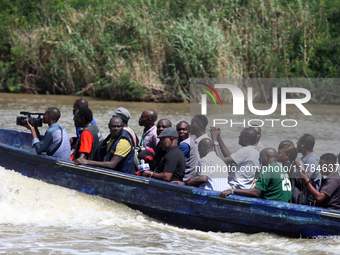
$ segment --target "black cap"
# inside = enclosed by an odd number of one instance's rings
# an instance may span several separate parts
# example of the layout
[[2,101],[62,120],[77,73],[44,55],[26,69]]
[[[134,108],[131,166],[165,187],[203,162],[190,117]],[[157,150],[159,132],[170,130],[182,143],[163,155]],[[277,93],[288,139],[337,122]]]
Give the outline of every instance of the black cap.
[[172,137],[176,138],[180,137],[178,135],[178,133],[175,128],[171,127],[164,129],[158,137],[158,138],[165,137]]

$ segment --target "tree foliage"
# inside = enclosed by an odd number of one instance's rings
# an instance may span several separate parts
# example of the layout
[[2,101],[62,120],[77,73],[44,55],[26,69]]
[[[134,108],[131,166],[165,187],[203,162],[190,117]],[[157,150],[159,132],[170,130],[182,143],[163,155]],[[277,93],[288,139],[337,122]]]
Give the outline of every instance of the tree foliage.
[[[158,0],[35,0],[28,1],[17,0],[3,0],[0,16],[0,91],[69,94],[81,94],[99,96],[119,100],[186,101],[190,78],[210,78],[214,77],[243,78],[280,78],[284,77],[299,78],[338,78],[340,71],[340,2],[327,0],[255,0],[195,0],[191,1],[173,0],[162,1]],[[340,103],[339,88],[335,85],[331,88],[322,86],[315,88],[316,102]],[[330,92],[334,97],[324,97]]]

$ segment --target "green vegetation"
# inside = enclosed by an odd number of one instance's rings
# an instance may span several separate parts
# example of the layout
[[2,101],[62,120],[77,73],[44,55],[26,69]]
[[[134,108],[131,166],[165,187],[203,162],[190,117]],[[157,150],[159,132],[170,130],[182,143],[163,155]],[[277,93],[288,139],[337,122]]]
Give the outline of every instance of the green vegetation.
[[[119,100],[182,101],[188,99],[189,78],[231,77],[236,78],[280,78],[284,77],[297,78],[338,78],[340,73],[340,1],[322,0],[197,0],[189,1],[173,0],[2,0],[0,17],[0,91],[32,93],[79,94],[104,97]],[[323,85],[313,88],[315,102],[332,103],[340,103],[340,87],[334,83],[332,87]]]

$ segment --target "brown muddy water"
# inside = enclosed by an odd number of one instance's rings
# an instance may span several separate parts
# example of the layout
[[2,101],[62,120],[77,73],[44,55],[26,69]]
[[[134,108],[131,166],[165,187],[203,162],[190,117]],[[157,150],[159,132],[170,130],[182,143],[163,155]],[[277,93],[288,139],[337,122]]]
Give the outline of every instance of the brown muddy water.
[[[336,237],[324,239],[294,239],[266,233],[253,234],[204,232],[179,228],[155,221],[139,212],[131,209],[122,204],[98,197],[85,194],[25,177],[15,172],[0,167],[0,254],[7,254],[153,254],[294,254],[340,254],[340,239]],[[288,109],[289,116],[281,116],[278,112],[269,117],[279,119],[297,119],[298,125],[294,128],[289,128],[264,126],[262,142],[266,147],[277,147],[280,140],[289,139],[296,142],[303,133],[313,134],[316,139],[315,150],[318,156],[326,152],[339,153],[339,139],[340,129],[338,123],[339,106],[321,105],[308,105],[308,110],[312,113],[311,117],[302,116],[299,110],[292,108]],[[0,94],[0,126],[22,130],[26,130],[14,123],[20,111],[44,112],[48,107],[54,106],[60,108],[62,115],[59,123],[66,128],[71,137],[75,134],[72,116],[72,106],[77,97],[69,96]],[[121,106],[126,107],[132,113],[129,125],[140,136],[143,130],[138,125],[138,118],[144,109],[151,108],[157,111],[159,118],[167,117],[175,124],[182,120],[190,121],[190,112],[197,112],[198,107],[187,104],[170,104],[119,102],[90,98],[86,98],[94,114],[95,119],[103,135],[109,134],[107,124],[110,117],[107,113]],[[230,120],[241,122],[245,119],[265,119],[246,114],[244,117],[232,118],[225,107],[208,112],[209,126],[216,119],[227,119],[229,124],[220,125],[224,139],[232,152],[238,149],[238,136],[243,127],[239,126],[230,127]],[[256,107],[265,109],[266,105],[256,105]],[[43,134],[46,126],[40,129]]]

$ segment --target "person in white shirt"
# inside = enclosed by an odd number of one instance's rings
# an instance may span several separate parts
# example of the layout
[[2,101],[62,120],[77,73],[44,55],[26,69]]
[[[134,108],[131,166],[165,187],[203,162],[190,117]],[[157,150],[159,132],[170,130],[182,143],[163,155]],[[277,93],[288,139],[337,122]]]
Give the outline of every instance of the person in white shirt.
[[197,167],[196,168],[196,174],[199,176],[204,175],[208,176],[208,182],[204,183],[199,186],[200,188],[205,189],[220,191],[231,188],[228,182],[228,167],[220,157],[219,158],[213,148],[213,143],[210,138],[206,138],[201,140],[198,146],[199,153],[201,158]]
[[258,149],[254,146],[256,142],[257,138],[257,131],[253,128],[245,128],[240,134],[239,139],[239,143],[242,147],[236,153],[231,153],[225,145],[220,135],[220,129],[213,127],[210,130],[215,149],[217,154],[226,164],[231,166],[229,173],[229,184],[234,190],[235,188],[242,189],[250,189],[256,172],[259,170],[259,153]]
[[196,158],[194,162],[192,163],[194,168],[195,167],[197,166],[200,159],[200,156],[198,150],[198,145],[201,140],[205,138],[206,138],[210,139],[208,135],[206,133],[206,127],[208,124],[208,120],[206,116],[202,115],[195,115],[191,121],[190,130],[192,136],[193,134],[196,138],[194,140],[195,154]]

